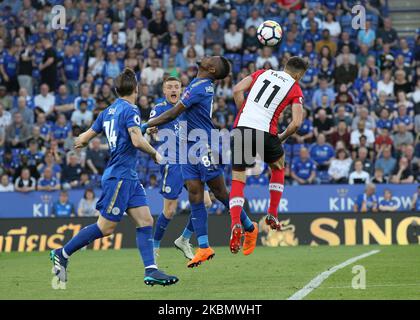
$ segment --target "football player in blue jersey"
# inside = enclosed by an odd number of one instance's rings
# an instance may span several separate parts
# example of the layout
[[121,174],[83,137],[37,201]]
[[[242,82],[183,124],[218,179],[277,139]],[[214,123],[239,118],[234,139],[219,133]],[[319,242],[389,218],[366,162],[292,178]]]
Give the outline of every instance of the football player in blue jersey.
[[147,153],[158,163],[162,160],[162,156],[143,138],[140,126],[141,121],[139,111],[135,103],[138,93],[137,79],[133,70],[126,68],[115,80],[115,90],[119,98],[100,114],[90,129],[80,135],[75,142],[75,149],[86,147],[91,139],[104,131],[107,138],[111,157],[102,177],[102,194],[96,207],[100,214],[97,222],[84,228],[62,248],[51,251],[50,257],[53,262],[54,270],[59,280],[63,282],[67,282],[67,269],[69,257],[75,252],[97,239],[111,235],[125,212],[132,218],[136,225],[136,242],[145,267],[144,281],[146,285],[170,285],[177,282],[178,278],[174,276],[169,276],[157,269],[153,252],[153,220],[147,204],[145,190],[139,182],[135,168],[137,160],[137,151],[140,150]]
[[[163,211],[157,219],[154,236],[154,243],[155,259],[158,255],[161,241],[164,235],[166,229],[176,212],[178,202],[177,200],[181,193],[184,185],[181,169],[181,165],[179,162],[179,128],[180,124],[178,118],[167,123],[157,126],[158,132],[152,135],[157,144],[157,149],[162,155],[164,159],[161,165],[161,171],[162,179],[160,188],[160,192],[164,199]],[[157,104],[150,113],[150,119],[154,118],[173,107],[179,100],[182,88],[181,81],[175,77],[167,77],[163,83],[163,93],[166,99],[161,103]],[[190,239],[194,230],[190,216],[188,223],[181,236],[174,241],[175,247],[183,252],[184,256],[191,260],[194,256],[191,244]],[[205,191],[204,198],[205,207],[211,206],[211,200],[208,191]]]
[[[187,150],[188,159],[181,159],[185,164],[181,165],[183,178],[188,190],[191,208],[192,222],[199,244],[199,248],[191,261],[186,265],[191,268],[198,266],[203,262],[214,257],[214,250],[209,246],[208,232],[207,213],[204,202],[204,184],[207,184],[216,197],[220,201],[228,208],[229,204],[229,195],[225,183],[222,168],[215,162],[212,154],[210,138],[215,127],[212,122],[212,115],[214,91],[213,81],[223,79],[230,73],[230,64],[226,58],[219,56],[207,56],[198,62],[198,74],[185,90],[179,102],[173,107],[142,125],[142,131],[146,132],[147,128],[152,128],[173,121],[182,113],[187,126]],[[254,240],[251,246],[255,247],[257,230],[257,226],[248,217],[243,210],[241,220],[245,229],[245,241],[247,241],[247,235]]]

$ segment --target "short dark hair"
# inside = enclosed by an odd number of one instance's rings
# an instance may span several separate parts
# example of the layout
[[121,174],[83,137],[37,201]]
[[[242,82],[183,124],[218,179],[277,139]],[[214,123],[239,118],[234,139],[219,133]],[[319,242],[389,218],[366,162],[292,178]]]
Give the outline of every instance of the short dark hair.
[[290,71],[296,73],[300,72],[305,71],[309,68],[309,63],[300,57],[296,56],[290,57],[286,64],[285,68]]
[[176,81],[181,83],[181,81],[178,77],[172,76],[168,76],[170,77],[165,78],[163,82],[164,85],[166,82],[172,81]]
[[137,81],[135,73],[132,69],[128,68],[125,68],[122,73],[121,73],[116,77],[114,82],[115,84],[115,90],[118,95],[122,97],[131,95],[135,90],[137,86]]
[[231,69],[231,66],[229,62],[225,57],[221,56],[220,57],[220,67],[219,72],[216,73],[216,79],[222,79],[226,78],[229,74]]

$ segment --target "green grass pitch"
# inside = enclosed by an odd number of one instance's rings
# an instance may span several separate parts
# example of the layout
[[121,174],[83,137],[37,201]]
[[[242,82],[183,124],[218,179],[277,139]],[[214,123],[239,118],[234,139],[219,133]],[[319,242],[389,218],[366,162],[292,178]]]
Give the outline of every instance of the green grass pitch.
[[[143,284],[143,268],[136,249],[129,249],[117,251],[96,251],[86,250],[73,255],[69,267],[69,281],[65,290],[54,290],[51,285],[52,276],[50,263],[47,252],[26,253],[0,253],[0,299],[173,299],[287,299],[320,273],[351,258],[378,248],[380,253],[368,257],[342,269],[333,274],[304,299],[420,299],[420,246],[397,246],[311,247],[307,246],[274,248],[260,247],[250,256],[232,255],[226,247],[215,247],[216,255],[214,259],[194,269],[187,269],[186,260],[179,252],[172,248],[161,249],[158,265],[169,273],[177,275],[181,280],[178,284],[168,287],[149,287]],[[351,287],[353,265],[363,265],[366,270],[366,290],[356,290]]]

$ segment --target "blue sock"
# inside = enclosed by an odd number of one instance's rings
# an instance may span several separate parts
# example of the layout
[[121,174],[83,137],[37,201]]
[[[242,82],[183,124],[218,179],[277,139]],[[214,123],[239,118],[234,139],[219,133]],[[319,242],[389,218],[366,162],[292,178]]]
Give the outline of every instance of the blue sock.
[[[104,237],[96,222],[93,224],[89,225],[84,228],[74,237],[66,244],[60,252],[66,259],[73,254],[73,253],[94,241],[94,240]],[[64,254],[63,252],[64,249]]]
[[160,242],[163,237],[165,231],[168,225],[171,220],[166,218],[164,214],[162,213],[161,213],[158,218],[155,229],[154,238],[154,248],[159,248],[160,246]]
[[[241,222],[244,227],[245,231],[250,232],[251,232],[254,230],[254,226],[252,222],[248,216],[243,208],[242,209],[240,217]],[[227,199],[222,201],[221,201],[227,209],[228,207],[229,209],[229,200]]]
[[194,231],[194,229],[193,224],[191,219],[192,217],[192,215],[190,215],[187,226],[185,228],[182,234],[182,238],[183,237],[187,239],[190,239]]
[[204,203],[205,202],[201,202],[196,204],[191,204],[191,210],[192,222],[199,244],[199,248],[209,248],[208,235],[208,223],[207,218],[208,220],[207,212]]
[[136,228],[136,240],[137,246],[143,261],[143,263],[146,269],[149,268],[157,269],[154,258],[153,245],[153,226],[142,227]]
[[246,213],[244,209],[242,209],[240,217],[242,225],[244,226],[245,231],[250,232],[254,231],[254,225]]

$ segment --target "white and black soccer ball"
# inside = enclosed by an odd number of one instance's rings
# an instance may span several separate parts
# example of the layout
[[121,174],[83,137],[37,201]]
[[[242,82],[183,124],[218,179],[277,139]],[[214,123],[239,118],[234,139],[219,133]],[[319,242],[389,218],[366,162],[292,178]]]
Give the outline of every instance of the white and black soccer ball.
[[283,32],[281,26],[275,21],[270,20],[266,20],[258,27],[257,32],[257,37],[261,44],[265,46],[274,46],[278,44],[282,38]]

